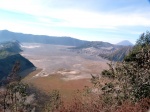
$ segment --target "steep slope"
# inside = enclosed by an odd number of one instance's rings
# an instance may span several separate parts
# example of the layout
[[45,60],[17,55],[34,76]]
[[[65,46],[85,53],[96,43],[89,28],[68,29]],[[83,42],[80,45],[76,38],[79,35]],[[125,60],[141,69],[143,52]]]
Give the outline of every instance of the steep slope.
[[92,41],[94,42],[89,42],[77,47],[72,48],[73,51],[77,52],[82,54],[82,53],[86,54],[95,55],[105,58],[112,61],[122,61],[124,57],[128,54],[129,50],[133,47],[129,46],[124,46],[111,44],[107,42],[97,41]]
[[93,42],[89,42],[77,47],[73,47],[72,49],[73,51],[77,51],[79,53],[86,53],[94,55],[104,54],[104,55],[108,53],[111,53],[117,50],[121,47],[124,47],[122,46],[118,46],[111,44],[107,42],[97,41],[91,41]]
[[35,66],[29,61],[25,58],[23,57],[19,54],[14,54],[16,55],[7,56],[6,58],[0,59],[0,80],[3,78],[7,77],[11,71],[15,63],[15,62],[19,61],[20,63],[20,71],[18,72],[22,72],[23,71],[31,68]]
[[19,54],[20,50],[21,51],[19,43],[16,41],[12,41],[14,42],[5,42],[0,44],[0,80],[6,78],[8,76],[12,69],[15,63],[18,61],[20,62],[20,71],[18,72],[21,72],[30,68],[34,67],[34,65],[28,60]]
[[114,47],[114,45],[110,43],[106,42],[98,41],[90,41],[92,42],[88,42],[80,46],[74,48],[76,49],[80,49],[92,47],[95,48],[108,47]]
[[111,61],[122,61],[126,55],[128,55],[132,48],[131,46],[126,46],[124,47],[119,49],[112,53],[106,54],[105,55],[103,54],[98,55],[100,56],[107,59]]
[[123,41],[122,41],[116,44],[117,45],[129,46],[133,46],[133,45],[130,41],[126,40],[125,40]]
[[75,46],[79,46],[87,42],[88,41],[85,41],[69,37],[59,37],[53,36],[37,35],[27,34],[19,33],[11,32],[7,30],[1,30],[0,33],[0,42],[7,41],[18,40],[19,42],[34,43],[40,43],[49,44],[62,45]]

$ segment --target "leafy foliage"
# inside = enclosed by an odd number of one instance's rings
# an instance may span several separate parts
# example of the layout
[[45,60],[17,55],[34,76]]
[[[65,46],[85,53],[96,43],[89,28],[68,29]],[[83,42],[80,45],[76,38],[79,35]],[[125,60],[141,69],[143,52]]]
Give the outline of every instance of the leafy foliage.
[[110,68],[109,70],[104,70],[102,73],[103,76],[106,76],[110,78],[115,78],[111,84],[109,83],[104,85],[102,89],[102,90],[105,95],[105,96],[109,96],[111,92],[111,98],[120,104],[124,101],[128,99],[133,101],[136,102],[144,98],[150,98],[150,34],[148,31],[145,35],[145,33],[141,35],[140,39],[137,42],[133,49],[130,53],[124,60],[123,62],[115,64],[109,64]]
[[133,102],[126,101],[120,106],[117,108],[115,112],[149,112],[150,103],[150,99],[146,98],[141,100],[135,104],[131,103]]
[[25,110],[27,111],[32,110],[30,103],[27,101],[28,95],[26,91],[27,91],[27,88],[28,86],[22,83],[16,82],[12,82],[14,83],[10,83],[5,87],[7,88],[3,88],[3,94],[1,94],[1,97],[3,97],[3,101],[0,102],[0,103],[4,110],[4,112],[7,111],[11,110],[11,111],[15,112],[22,111],[20,110],[25,111]]
[[60,94],[58,90],[53,90],[49,95],[49,99],[46,100],[46,103],[44,108],[44,112],[53,112],[57,110],[59,110],[60,106],[61,108],[62,103]]
[[31,111],[33,109],[33,105],[31,105],[31,100],[29,103],[28,100],[29,94],[27,94],[28,85],[24,84],[20,82],[20,76],[18,74],[19,68],[20,70],[20,66],[19,62],[16,62],[16,63],[13,68],[11,73],[6,79],[1,81],[2,85],[0,89],[0,94],[1,92],[0,97],[1,95],[0,104],[0,109],[4,111],[3,112],[11,111],[14,112],[20,112]]

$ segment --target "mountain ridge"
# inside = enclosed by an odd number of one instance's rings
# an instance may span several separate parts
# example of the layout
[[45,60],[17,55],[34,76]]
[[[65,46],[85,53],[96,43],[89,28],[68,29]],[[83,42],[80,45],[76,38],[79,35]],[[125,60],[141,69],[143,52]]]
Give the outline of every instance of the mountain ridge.
[[87,42],[88,41],[76,39],[71,37],[63,36],[57,37],[59,36],[55,36],[39,35],[29,34],[19,33],[13,32],[6,30],[1,30],[0,33],[0,42],[8,41],[17,40],[22,43],[28,42],[29,43],[39,43],[48,44],[61,45],[76,46],[82,45],[83,44]]
[[125,46],[112,44],[107,42],[97,41],[91,41],[93,42],[89,42],[84,44],[80,46],[71,48],[74,51],[78,53],[79,53],[83,54],[81,53],[87,54],[94,55],[102,57],[111,61],[122,61],[124,58],[129,52],[132,48],[132,46]]

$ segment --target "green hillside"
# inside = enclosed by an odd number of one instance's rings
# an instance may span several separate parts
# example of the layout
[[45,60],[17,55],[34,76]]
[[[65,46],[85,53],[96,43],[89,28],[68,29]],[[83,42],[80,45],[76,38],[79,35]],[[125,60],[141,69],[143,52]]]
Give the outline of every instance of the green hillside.
[[19,54],[22,50],[20,49],[20,45],[18,41],[13,41],[11,42],[5,42],[0,44],[0,80],[7,77],[11,71],[15,63],[18,62],[20,63],[20,70],[19,72],[23,71],[30,68],[34,67],[34,65],[28,60]]

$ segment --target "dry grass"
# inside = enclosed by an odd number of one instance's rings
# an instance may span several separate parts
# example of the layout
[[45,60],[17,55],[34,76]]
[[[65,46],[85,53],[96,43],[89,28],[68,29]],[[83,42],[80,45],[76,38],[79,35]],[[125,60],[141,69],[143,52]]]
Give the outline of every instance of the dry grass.
[[[74,94],[77,90],[82,90],[87,86],[91,87],[92,85],[90,79],[91,78],[85,78],[74,80],[62,80],[67,77],[65,76],[67,75],[58,74],[60,73],[54,74],[52,74],[48,76],[44,77],[36,77],[34,76],[42,71],[42,69],[37,69],[37,70],[32,72],[23,79],[22,81],[28,84],[31,84],[37,88],[45,92],[46,93],[48,93],[53,90],[59,90],[61,95],[62,95],[62,98],[65,98],[66,101],[70,100]],[[100,80],[101,83],[103,84],[110,81],[108,78],[105,78],[101,77]],[[93,69],[97,69],[97,70],[99,69],[92,66],[95,66],[95,64],[89,64],[89,67],[94,67],[93,68]],[[90,77],[90,74],[89,75]]]
[[92,84],[90,83],[90,79],[86,79],[72,80],[66,81],[61,78],[64,77],[59,74],[52,75],[45,77],[32,77],[36,74],[42,70],[38,70],[36,71],[35,71],[30,74],[22,80],[23,82],[34,85],[34,86],[43,91],[46,93],[48,93],[53,90],[59,90],[61,95],[62,95],[62,98],[65,98],[66,101],[72,98],[72,94],[73,96],[74,94],[77,90],[83,90],[85,86],[91,86]]

